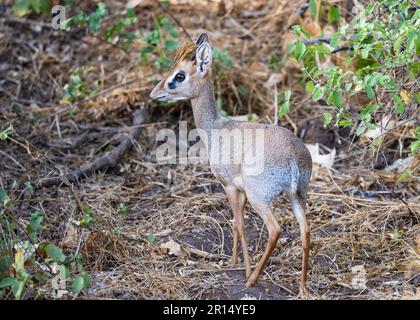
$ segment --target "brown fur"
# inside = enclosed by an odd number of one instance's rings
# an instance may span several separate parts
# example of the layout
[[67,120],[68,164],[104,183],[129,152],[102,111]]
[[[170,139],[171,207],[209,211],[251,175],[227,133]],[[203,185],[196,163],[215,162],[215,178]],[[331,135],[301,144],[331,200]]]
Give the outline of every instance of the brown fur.
[[185,44],[177,50],[174,60],[174,65],[175,65],[182,61],[191,61],[195,55],[195,52],[197,48],[196,44],[192,43],[187,43]]

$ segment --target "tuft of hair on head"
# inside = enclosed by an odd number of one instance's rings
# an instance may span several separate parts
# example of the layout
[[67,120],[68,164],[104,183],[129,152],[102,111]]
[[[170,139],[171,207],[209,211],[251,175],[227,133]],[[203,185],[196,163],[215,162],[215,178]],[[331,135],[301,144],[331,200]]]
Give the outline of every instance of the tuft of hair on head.
[[186,43],[177,50],[174,60],[174,64],[177,64],[178,62],[185,61],[194,61],[195,59],[195,54],[197,47],[197,45],[193,43]]

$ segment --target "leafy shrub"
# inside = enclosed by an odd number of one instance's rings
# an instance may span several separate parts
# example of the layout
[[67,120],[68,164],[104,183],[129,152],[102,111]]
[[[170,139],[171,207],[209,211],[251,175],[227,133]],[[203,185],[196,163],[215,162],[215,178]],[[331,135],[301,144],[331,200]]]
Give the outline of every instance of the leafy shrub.
[[[374,121],[387,115],[391,115],[397,118],[408,117],[407,110],[408,106],[420,103],[420,94],[418,90],[418,77],[420,69],[420,63],[417,58],[420,53],[420,11],[412,8],[410,1],[401,1],[381,0],[365,6],[364,11],[353,18],[350,22],[339,27],[337,32],[332,36],[328,44],[320,43],[313,45],[306,45],[303,40],[298,40],[293,44],[292,49],[295,58],[303,63],[303,73],[307,76],[306,91],[311,93],[313,101],[325,99],[328,104],[334,106],[333,112],[324,114],[324,125],[331,124],[338,127],[357,126],[356,134],[361,135],[368,129],[374,129],[377,125]],[[325,69],[320,69],[316,60],[321,60],[341,49],[350,49],[345,59],[345,66],[332,65]],[[356,112],[348,106],[352,96],[364,94],[369,102],[361,109]],[[338,9],[331,6],[328,12],[328,23],[335,23],[341,20]],[[419,154],[419,139],[417,127],[415,139],[410,148],[413,154]],[[308,36],[307,32],[300,26],[295,26],[294,31],[298,37]],[[319,19],[319,11],[315,5],[318,1],[310,1],[311,13]]]
[[11,295],[16,299],[21,299],[27,290],[36,291],[36,296],[59,297],[70,292],[70,286],[73,293],[78,294],[91,283],[90,277],[84,269],[81,255],[71,253],[65,254],[62,249],[54,244],[41,240],[44,215],[40,210],[36,210],[31,216],[26,225],[22,223],[22,219],[17,219],[11,208],[14,202],[1,187],[0,190],[0,299],[8,299]]
[[50,11],[51,5],[50,0],[16,0],[13,7],[13,12],[16,16],[21,17],[22,17],[29,14],[33,12],[37,14],[48,14]]

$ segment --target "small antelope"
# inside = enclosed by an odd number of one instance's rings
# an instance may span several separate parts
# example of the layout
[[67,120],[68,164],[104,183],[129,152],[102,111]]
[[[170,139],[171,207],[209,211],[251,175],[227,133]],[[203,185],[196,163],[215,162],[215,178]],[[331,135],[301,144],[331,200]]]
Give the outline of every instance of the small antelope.
[[[312,169],[312,162],[310,154],[303,142],[287,129],[274,125],[241,122],[221,117],[217,111],[211,75],[212,53],[207,34],[203,33],[197,39],[195,43],[186,44],[177,51],[173,67],[151,92],[150,97],[155,100],[163,101],[172,100],[191,100],[195,123],[200,130],[200,137],[206,145],[207,152],[211,154],[213,145],[210,138],[214,130],[262,130],[265,138],[260,143],[264,143],[264,168],[258,175],[249,173],[244,163],[227,164],[213,163],[210,158],[211,171],[223,186],[233,210],[233,242],[232,265],[237,264],[238,256],[238,241],[241,242],[246,273],[246,287],[254,285],[276,245],[280,234],[280,227],[274,216],[271,204],[274,199],[283,193],[287,194],[290,200],[293,211],[300,226],[303,254],[301,282],[300,291],[305,292],[310,244],[310,230],[305,216],[307,197],[307,191]],[[247,200],[263,220],[268,232],[268,240],[264,253],[252,273],[248,249],[243,213]]]

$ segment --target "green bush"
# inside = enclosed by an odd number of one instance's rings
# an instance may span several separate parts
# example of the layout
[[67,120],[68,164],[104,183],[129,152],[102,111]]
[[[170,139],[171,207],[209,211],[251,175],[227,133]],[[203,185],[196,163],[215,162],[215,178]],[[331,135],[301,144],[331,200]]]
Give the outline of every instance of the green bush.
[[[294,56],[297,60],[302,62],[302,69],[307,78],[306,91],[310,93],[314,101],[325,99],[328,104],[334,106],[333,111],[324,114],[324,125],[333,125],[338,127],[357,126],[356,134],[361,135],[368,129],[376,128],[375,120],[390,114],[397,119],[408,116],[407,111],[408,106],[420,103],[420,94],[418,90],[418,77],[420,69],[420,63],[417,58],[420,53],[420,12],[408,1],[399,1],[381,0],[365,6],[364,11],[353,18],[349,23],[341,25],[336,33],[330,39],[329,44],[319,43],[308,46],[302,38],[308,34],[299,26],[295,26],[294,30],[300,40],[296,41],[291,48]],[[348,49],[344,67],[333,65],[325,69],[319,69],[316,61],[321,60],[341,49]],[[364,94],[369,102],[361,108],[350,105],[351,97],[357,94]],[[328,16],[329,23],[335,23],[341,19],[337,8],[331,7]],[[412,154],[419,154],[419,137],[417,133],[415,139],[410,148]]]

